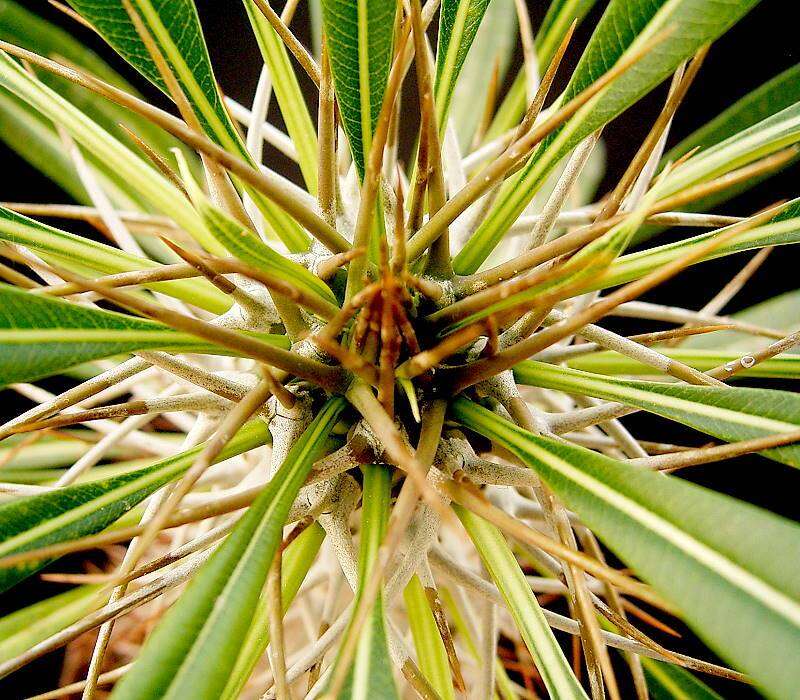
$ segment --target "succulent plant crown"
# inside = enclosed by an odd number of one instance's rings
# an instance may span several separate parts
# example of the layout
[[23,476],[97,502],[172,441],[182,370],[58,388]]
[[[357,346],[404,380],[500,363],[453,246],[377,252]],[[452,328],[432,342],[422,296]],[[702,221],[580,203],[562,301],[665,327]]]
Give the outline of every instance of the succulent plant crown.
[[[679,470],[751,453],[790,467],[800,466],[800,398],[793,392],[736,385],[738,377],[798,379],[796,291],[731,316],[722,312],[775,247],[800,242],[800,200],[780,202],[744,218],[723,213],[730,197],[797,160],[800,134],[800,69],[790,67],[669,150],[671,124],[716,40],[757,4],[757,0],[609,0],[561,94],[552,89],[576,28],[597,3],[554,0],[535,32],[522,0],[307,0],[315,37],[308,49],[291,24],[299,1],[242,0],[265,64],[249,109],[224,96],[216,82],[193,0],[72,0],[60,9],[99,35],[173,104],[159,109],[76,39],[11,0],[0,0],[0,138],[69,193],[76,204],[3,203],[0,221],[0,384],[33,403],[0,427],[0,591],[10,590],[66,554],[105,547],[109,566],[101,572],[41,575],[77,586],[0,618],[0,674],[7,675],[65,644],[75,683],[38,697],[96,696],[112,685],[112,698],[516,698],[716,697],[715,682],[751,683],[767,697],[790,698],[800,685],[800,669],[785,660],[800,650],[800,528],[791,521],[686,481]],[[664,105],[617,184],[597,197],[605,125],[664,82]],[[757,251],[699,311],[639,299],[690,266],[747,251]],[[642,410],[713,438],[701,448],[636,438],[623,418]],[[684,622],[722,661],[706,661],[669,649],[670,618]],[[607,328],[612,315],[638,318],[647,332],[627,337]],[[525,60],[503,96],[500,87],[518,38]],[[670,244],[649,241],[671,226],[691,231]],[[295,165],[282,174],[269,164],[277,151]],[[266,120],[274,99],[282,126]],[[401,132],[410,130],[414,144],[401,149]]]

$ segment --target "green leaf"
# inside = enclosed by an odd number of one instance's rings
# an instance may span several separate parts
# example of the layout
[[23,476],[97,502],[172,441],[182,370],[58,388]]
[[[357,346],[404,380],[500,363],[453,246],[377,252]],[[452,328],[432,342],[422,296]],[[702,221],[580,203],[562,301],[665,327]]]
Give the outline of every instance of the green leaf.
[[[147,27],[149,32],[172,71],[206,135],[228,151],[245,159],[254,167],[258,167],[250,155],[226,109],[215,79],[194,3],[190,0],[131,0],[131,4]],[[168,90],[128,14],[120,0],[70,0],[70,4],[89,21],[114,49],[145,77],[167,94]],[[281,240],[295,253],[308,248],[309,239],[295,221],[260,193],[249,187],[245,187],[263,214],[272,234]]]
[[442,700],[455,700],[455,696],[447,653],[425,590],[418,576],[414,574],[405,588],[403,594],[411,632],[420,668],[426,678]]
[[322,280],[300,264],[277,252],[261,240],[256,233],[247,228],[212,204],[199,187],[190,172],[184,158],[177,152],[180,171],[185,185],[197,210],[211,234],[224,248],[243,261],[291,283],[297,287],[330,303],[334,314],[339,309],[332,291]]
[[[52,123],[18,97],[0,87],[0,138],[13,150],[82,205],[91,203],[73,163]],[[65,31],[30,12],[11,0],[0,0],[0,39],[47,56],[59,56],[129,93],[136,94],[136,90],[95,54]],[[140,136],[159,154],[166,156],[171,148],[180,146],[179,142],[149,121],[71,82],[42,70],[38,75],[39,79],[79,109],[101,127],[128,146],[134,145],[128,134],[120,125],[124,125]],[[103,190],[117,208],[131,210],[148,207],[118,174],[111,163],[95,158],[91,152],[84,152],[84,156]],[[190,155],[193,166],[197,166],[198,160]]]
[[598,0],[553,0],[549,5],[546,15],[536,35],[535,42],[539,70],[543,72],[552,59],[574,20],[580,22],[592,8]]
[[697,184],[708,181],[797,143],[800,139],[800,101],[765,119],[735,133],[724,140],[703,150],[677,166],[656,183],[653,188],[653,196],[657,198],[667,197]]
[[385,91],[392,55],[393,36],[397,4],[383,0],[322,0],[324,26],[336,94],[344,128],[359,176],[363,177],[365,164]]
[[75,38],[67,31],[35,14],[13,0],[0,0],[0,39],[23,46],[32,50],[39,48],[45,56],[56,52],[74,64],[82,66],[98,77],[121,88],[129,89],[130,85],[102,59],[98,55]]
[[[732,138],[800,101],[800,80],[800,63],[780,74],[739,100],[715,118],[686,138],[663,156],[661,163],[662,167],[669,162],[674,162],[694,148],[699,148],[703,156],[703,151]],[[708,211],[748,190],[774,174],[777,170],[773,169],[680,207],[688,211]],[[652,225],[642,228],[636,235],[635,242],[643,241],[659,233],[663,228]],[[796,162],[799,156],[795,155],[780,166],[781,171]]]
[[102,597],[97,595],[102,585],[89,585],[76,587],[63,593],[45,599],[18,610],[0,619],[0,663],[10,660],[73,623],[91,612],[102,604]]
[[[79,179],[71,160],[64,151],[63,145],[51,124],[23,101],[3,88],[0,88],[0,137],[8,148],[14,151],[33,167],[42,173],[78,202],[84,204],[90,204],[90,199]],[[125,200],[131,206],[130,201],[126,197],[115,192],[110,182],[98,174],[101,185],[112,201],[120,207]]]
[[692,133],[667,152],[662,159],[663,163],[676,161],[694,148],[707,149],[745,130],[800,101],[800,64],[796,64],[773,78],[741,98],[713,119]]
[[[11,150],[15,152],[33,167],[64,190],[71,198],[84,205],[94,205],[81,181],[74,164],[52,122],[15,94],[0,85],[0,137]],[[113,205],[119,209],[131,211],[152,211],[153,207],[126,182],[119,175],[109,163],[95,157],[91,152],[83,151],[84,159],[91,169],[96,180]]]
[[[732,442],[797,430],[800,426],[800,395],[790,392],[756,388],[706,386],[617,379],[534,361],[525,361],[514,368],[516,380],[521,383],[620,402],[639,408],[691,427],[728,442]],[[766,457],[800,468],[800,445],[790,445],[763,452]]]
[[[506,601],[507,606],[551,697],[560,699],[587,698],[556,640],[526,579],[506,540],[496,527],[458,505],[452,506],[473,542],[485,567]],[[463,399],[458,399],[455,406],[460,406],[460,402],[469,403]],[[463,420],[457,407],[456,415],[459,420]]]
[[[159,268],[159,264],[149,259],[125,252],[111,246],[69,233],[0,207],[0,241],[26,246],[43,258],[77,273],[92,277],[98,274],[111,274]],[[151,289],[170,295],[217,314],[223,313],[231,307],[230,298],[203,279],[190,279],[161,282],[147,285]]]
[[150,636],[133,667],[111,693],[115,700],[162,698],[167,699],[217,699],[225,689],[258,606],[260,593],[280,542],[289,508],[346,404],[339,396],[328,401],[291,449],[282,465],[221,545],[193,578],[180,598],[170,609]]
[[[477,661],[481,662],[481,656],[477,649],[475,641],[472,636],[470,628],[447,587],[443,586],[439,588],[443,604],[447,610],[452,620],[453,629],[462,636],[466,647],[470,655]],[[497,700],[517,700],[517,694],[505,668],[499,658],[495,656],[494,660],[497,692],[492,696]]]
[[[398,696],[394,683],[385,628],[383,596],[381,591],[373,605],[369,618],[361,630],[354,660],[343,688],[339,696],[343,700],[396,700]],[[380,546],[383,541],[388,518],[391,493],[391,471],[386,465],[362,465],[363,483],[361,537],[359,551],[359,589],[356,595],[356,605],[376,563]],[[335,664],[341,663],[338,657]]]
[[[102,79],[132,94],[137,93],[130,84],[93,52],[66,31],[34,14],[11,0],[0,0],[0,39],[47,56],[58,56]],[[128,144],[128,135],[119,127],[121,123],[134,131],[162,156],[166,156],[170,148],[180,145],[178,141],[147,120],[111,102],[99,98],[93,93],[69,81],[51,74],[42,72],[39,76],[42,81],[68,100],[107,131]],[[25,145],[19,144],[20,150],[24,150]]]
[[[549,5],[547,13],[534,40],[539,71],[543,74],[574,20],[580,23],[598,0],[553,0]],[[522,117],[527,106],[525,71],[523,66],[519,71],[508,92],[497,111],[487,132],[486,139],[491,140],[501,135],[516,125]],[[514,12],[512,3],[510,12]]]
[[715,692],[691,673],[680,667],[658,661],[642,656],[641,659],[648,685],[650,696],[654,700],[722,700],[722,697]]
[[0,283],[0,386],[23,381],[31,381],[54,374],[83,362],[145,349],[169,349],[187,352],[203,352],[214,351],[214,347],[188,334],[178,332],[160,323],[119,313],[87,307],[56,298],[33,295],[23,290]]
[[[270,639],[268,598],[262,593],[247,636],[242,643],[240,652],[227,684],[221,696],[222,700],[236,700],[246,684],[256,665],[266,651]],[[295,539],[290,544],[283,553],[281,569],[282,578],[281,597],[284,613],[291,604],[314,561],[325,536],[325,530],[315,521]]]
[[[709,240],[728,228],[712,231],[671,243],[622,256],[609,266],[605,273],[594,279],[591,284],[576,293],[616,286],[639,278],[673,261],[690,254],[695,250],[707,244]],[[752,228],[734,236],[692,264],[727,256],[738,252],[776,245],[788,245],[800,242],[800,200],[795,200],[790,206],[766,224]]]
[[475,96],[487,94],[495,64],[499,67],[499,77],[502,82],[511,61],[516,46],[517,32],[517,18],[514,6],[514,0],[491,0],[488,5],[462,66],[459,80],[455,82],[450,100],[450,114],[463,152],[467,152],[472,142],[474,134],[481,117],[481,110],[476,109]]
[[[91,438],[90,432],[82,429],[67,429],[59,436],[44,435],[34,443],[24,445],[24,449],[20,449],[20,443],[25,439],[25,435],[12,435],[0,442],[0,462],[3,466],[2,480],[9,480],[8,472],[27,473],[33,478],[38,474],[48,472],[50,468],[69,467],[86,452],[86,444]],[[108,453],[108,457],[113,460],[130,458],[136,454],[135,450],[124,446],[118,446]],[[35,480],[26,483],[37,483]]]
[[435,87],[436,117],[441,132],[446,128],[450,104],[455,87],[469,51],[475,38],[490,0],[443,0],[440,9],[439,31],[437,50]]
[[32,76],[15,62],[4,52],[0,51],[0,87],[7,89],[48,119],[62,126],[83,150],[91,155],[93,163],[104,163],[108,169],[113,169],[115,181],[120,183],[126,193],[135,201],[142,201],[157,211],[168,216],[203,245],[214,246],[215,240],[211,238],[192,208],[179,191],[162,175],[70,103]]
[[[205,132],[224,147],[241,155],[247,152],[225,108],[215,79],[195,8],[192,0],[132,0],[131,4],[142,19],[182,88]],[[168,95],[168,90],[153,61],[140,38],[121,0],[70,0],[70,5],[87,20],[120,55],[144,76]]]
[[610,121],[664,80],[683,61],[693,55],[704,45],[717,38],[756,4],[758,0],[678,0],[612,0],[597,27],[560,101],[561,105],[585,89],[610,69],[619,59],[635,50],[669,26],[673,32],[627,71],[589,101],[553,135],[541,144],[522,171],[504,183],[497,201],[472,238],[456,258],[454,268],[458,274],[471,274],[476,271],[522,212],[555,165],[585,138]]
[[534,470],[556,494],[623,561],[680,611],[683,619],[713,650],[752,677],[768,697],[790,698],[800,684],[800,667],[784,662],[800,653],[800,526],[755,507],[679,479],[636,467],[583,448],[535,436],[462,397],[451,406],[457,421],[504,446]]
[[[793,290],[764,301],[730,315],[731,319],[785,332],[786,336],[800,328],[800,290]],[[756,337],[742,332],[732,330],[717,332],[709,336],[705,334],[687,338],[681,345],[685,348],[712,350],[729,350],[754,351],[766,346],[773,341],[767,338]],[[787,354],[800,352],[796,347],[786,350]]]
[[[158,462],[148,467],[112,478],[64,487],[40,495],[18,499],[0,506],[0,557],[71,540],[96,533],[106,528],[160,487],[176,479],[188,469],[205,445],[199,446]],[[267,443],[271,437],[263,421],[257,420],[245,425],[228,444],[216,461],[221,461]],[[4,591],[46,565],[48,561],[38,561],[0,569],[0,591]]]
[[564,263],[557,278],[544,282],[495,302],[445,328],[440,335],[448,334],[482,319],[505,310],[528,302],[532,303],[545,292],[555,294],[562,290],[564,296],[573,296],[577,285],[585,280],[587,286],[594,284],[598,278],[603,279],[605,273],[628,245],[631,239],[646,217],[648,203],[652,201],[648,195],[634,212],[602,236],[588,244]]
[[315,196],[317,191],[317,142],[316,131],[283,42],[271,25],[252,0],[243,0],[265,64],[269,70],[273,89],[276,97],[289,135],[297,151],[299,164],[308,192]]
[[321,54],[323,23],[323,14],[321,0],[307,0],[311,34],[311,43],[314,56],[318,59]]
[[[32,469],[18,468],[4,468],[2,476],[4,481],[17,484],[52,485],[64,474],[64,469],[56,469],[36,468]],[[90,470],[77,478],[74,483],[83,483],[108,478],[133,471],[147,465],[150,460],[141,458],[124,461],[118,461],[94,467]],[[86,443],[80,445],[81,451],[66,466],[70,466],[78,459],[86,453]],[[28,453],[28,447],[21,451],[23,460]],[[7,496],[5,500],[12,500],[19,496]],[[66,452],[68,457],[71,452]]]
[[[751,377],[781,379],[800,379],[800,357],[796,354],[783,354],[758,363],[749,368],[740,364],[743,352],[726,350],[679,348],[658,348],[659,352],[667,357],[704,372],[727,363],[739,363],[735,377]],[[595,353],[570,359],[566,363],[571,367],[597,373],[614,375],[618,374],[648,376],[653,375],[654,371],[652,367],[612,351]]]

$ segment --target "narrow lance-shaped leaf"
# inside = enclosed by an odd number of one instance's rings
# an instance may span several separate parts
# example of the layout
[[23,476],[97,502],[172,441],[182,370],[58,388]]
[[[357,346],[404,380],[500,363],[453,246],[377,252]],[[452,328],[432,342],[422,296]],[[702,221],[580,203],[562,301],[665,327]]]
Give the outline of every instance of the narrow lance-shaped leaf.
[[682,62],[725,31],[756,4],[758,0],[734,0],[720,4],[712,0],[660,0],[656,2],[612,0],[597,27],[562,98],[562,103],[578,94],[611,68],[622,56],[636,50],[663,30],[670,28],[671,33],[620,77],[590,100],[559,130],[541,144],[522,171],[505,183],[495,205],[460,254],[461,262],[454,267],[459,274],[471,274],[476,271],[524,209],[555,165],[585,138],[610,121],[666,78]]
[[447,654],[426,590],[416,573],[404,589],[403,595],[414,645],[421,670],[430,684],[442,700],[455,700],[455,696]]
[[[136,90],[123,78],[95,53],[63,29],[34,14],[11,0],[1,0],[0,5],[0,39],[46,56],[60,56],[103,80],[136,95]],[[55,75],[41,73],[38,77],[77,107],[104,129],[124,142],[129,138],[119,124],[123,124],[134,131],[158,153],[165,157],[171,148],[179,145],[175,139],[148,121],[109,101],[97,99],[91,92]],[[20,151],[25,148],[25,144],[18,144]]]
[[560,290],[566,296],[573,296],[573,290],[581,289],[582,284],[592,286],[598,278],[602,278],[609,268],[625,249],[645,218],[649,197],[645,197],[642,205],[604,235],[584,247],[566,262],[560,270],[560,274],[553,279],[543,282],[493,303],[444,329],[441,334],[446,334],[492,315],[522,304],[534,302],[542,293],[557,294]]
[[[223,104],[215,79],[193,0],[132,0],[131,5],[142,18],[171,68],[208,135],[213,135],[219,144],[243,155],[245,151],[240,145],[240,138]],[[168,95],[169,91],[121,0],[70,0],[70,5],[90,23],[122,57],[144,76]]]
[[[37,468],[30,469],[18,468],[16,469],[3,469],[3,477],[4,481],[15,484],[52,485],[65,473],[63,469],[53,468]],[[140,468],[150,460],[138,456],[138,459],[119,461],[94,467],[88,472],[78,477],[74,483],[84,483],[117,476]],[[86,443],[81,446],[81,451],[69,461],[64,460],[66,466],[70,466],[86,453]],[[119,457],[121,451],[117,450],[108,457]],[[22,451],[23,460],[28,453],[27,448]],[[180,445],[176,444],[174,448],[178,449]],[[130,525],[136,525],[132,521]],[[71,456],[68,451],[67,456]]]
[[[80,203],[89,204],[90,200],[53,124],[20,98],[4,88],[0,88],[0,137],[6,145]],[[85,48],[64,31],[34,15],[10,0],[1,0],[0,5],[0,39],[30,49],[59,54],[116,84],[122,80],[92,52]],[[87,92],[57,78],[52,81],[40,76],[83,109],[107,129],[116,128],[123,115],[124,110],[104,110],[109,103],[87,99]],[[121,208],[136,208],[138,202],[133,193],[114,180],[114,173],[88,157],[96,171],[95,175],[111,201]],[[117,118],[102,121],[104,113],[110,116],[113,112]]]
[[199,187],[191,174],[186,161],[179,152],[176,152],[180,170],[184,183],[197,210],[209,231],[222,246],[240,259],[269,273],[289,281],[296,286],[335,305],[337,300],[328,286],[303,266],[274,250],[260,239],[254,231],[246,228],[240,223],[213,205]]
[[680,667],[648,658],[643,656],[641,659],[648,685],[649,696],[655,700],[722,700],[722,697],[691,673]]
[[79,146],[97,162],[105,163],[115,182],[136,201],[144,202],[155,210],[168,216],[203,245],[214,247],[215,241],[209,235],[190,205],[172,184],[153,167],[148,164],[70,103],[27,72],[4,52],[0,50],[0,88],[4,88],[16,95],[48,119],[64,128]]
[[[51,123],[45,119],[30,106],[18,97],[4,88],[0,88],[0,137],[8,148],[12,149],[29,164],[57,185],[73,199],[82,204],[90,204],[90,199],[79,179],[72,162],[68,155],[64,152],[63,145]],[[132,208],[137,205],[100,173],[95,173],[102,187],[114,204],[121,207]]]
[[[617,286],[640,278],[667,264],[689,255],[696,249],[706,244],[712,237],[724,234],[728,227],[634,253],[617,257],[641,229],[645,217],[647,204],[659,196],[654,189],[647,196],[638,210],[606,234],[579,251],[564,264],[558,277],[505,297],[445,328],[441,334],[446,334],[498,312],[525,304],[533,303],[542,292],[554,293],[560,290],[568,290],[568,296],[575,296],[588,292]],[[792,204],[766,224],[743,231],[692,264],[703,262],[749,250],[771,246],[788,245],[800,242],[800,200]]]
[[342,120],[342,125],[347,136],[359,176],[363,177],[366,160],[382,103],[390,68],[397,4],[391,0],[322,0],[324,26],[335,89]]
[[[91,438],[91,432],[81,429],[65,429],[61,435],[44,435],[33,444],[26,445],[24,450],[18,449],[20,442],[25,440],[25,435],[13,435],[0,442],[0,461],[3,465],[3,479],[17,483],[41,483],[62,475],[59,468],[71,466],[86,451],[86,444]],[[136,450],[126,446],[118,446],[108,453],[109,459],[124,460],[137,456]],[[9,474],[28,475],[28,479],[23,481],[17,478],[10,478]],[[72,438],[64,441],[63,436]]]
[[[443,585],[439,590],[441,594],[442,600],[450,618],[452,618],[453,628],[463,639],[469,653],[476,661],[480,661],[481,657],[476,645],[476,641],[473,637],[473,631],[466,621],[461,611],[453,598],[452,593]],[[497,700],[517,700],[517,694],[505,668],[499,658],[495,656],[494,660],[495,670],[495,680],[497,690],[493,697]]]
[[797,64],[779,74],[738,100],[713,119],[682,140],[662,157],[662,163],[673,162],[695,148],[707,149],[743,131],[800,101],[800,64]]
[[[800,64],[788,69],[744,96],[709,122],[688,136],[664,155],[661,162],[662,167],[669,163],[673,163],[693,149],[700,149],[698,156],[702,157],[705,151],[744,132],[757,124],[766,120],[800,101]],[[775,173],[775,168],[697,200],[681,208],[692,211],[708,211],[750,189]],[[648,239],[660,232],[661,227],[650,225],[637,232],[636,242]],[[778,167],[784,169],[797,161],[798,154]]]
[[439,30],[436,63],[435,95],[437,123],[441,132],[446,128],[450,102],[462,68],[487,8],[490,0],[443,0],[440,9]]
[[[112,274],[159,268],[159,264],[149,259],[125,252],[108,245],[64,231],[0,207],[0,240],[24,246],[35,252],[46,261],[55,263],[74,272],[91,277],[101,274]],[[193,279],[160,282],[146,285],[152,289],[185,301],[214,313],[222,313],[230,308],[232,302],[228,297],[205,280]]]
[[700,183],[705,182],[797,143],[800,139],[800,102],[797,102],[745,129],[735,132],[727,138],[687,159],[664,176],[653,188],[653,195],[659,198],[665,198]]
[[449,114],[454,125],[463,152],[467,152],[481,118],[481,111],[475,108],[475,95],[485,95],[490,87],[494,67],[498,66],[498,77],[502,80],[511,62],[516,45],[517,16],[514,7],[514,0],[490,0],[469,51],[462,65],[460,77],[456,82],[450,100]]
[[[380,592],[361,631],[353,662],[344,686],[339,696],[343,700],[396,700],[398,696],[393,679],[385,628],[383,598]],[[362,526],[359,553],[359,590],[356,597],[356,602],[372,573],[385,532],[388,519],[391,483],[391,472],[385,465],[364,465],[362,469],[364,476],[362,503]],[[337,659],[336,664],[342,663]]]
[[252,0],[245,0],[245,6],[265,64],[269,70],[272,87],[276,97],[289,135],[297,151],[299,164],[308,192],[315,196],[317,191],[317,142],[316,131],[284,44],[280,37]]
[[474,544],[486,569],[502,595],[517,627],[551,697],[569,699],[586,699],[586,695],[572,670],[550,628],[539,605],[511,549],[500,531],[490,523],[456,504],[454,509]]
[[[797,145],[800,140],[800,94],[794,86],[800,73],[800,65],[778,76],[741,100],[682,142],[662,159],[662,167],[672,163],[693,149],[700,149],[697,153],[673,168],[654,188],[654,193],[665,197],[726,174],[773,154],[779,158],[778,151]],[[781,163],[747,179],[691,202],[679,208],[691,211],[708,211],[744,192],[775,173],[777,169],[785,169],[800,158],[796,152]],[[634,242],[638,243],[652,237],[661,231],[662,227],[647,225],[638,231]]]
[[170,609],[148,639],[133,668],[114,689],[112,696],[115,700],[162,698],[219,698],[227,684],[249,630],[267,574],[281,540],[283,527],[292,503],[346,404],[344,398],[335,398],[328,401],[291,449],[283,463],[219,548],[197,573],[179,599]]
[[[660,246],[621,256],[600,276],[580,292],[616,286],[640,278],[652,271],[684,256],[706,244],[711,237],[718,235],[718,230],[702,234]],[[794,244],[800,241],[800,199],[792,204],[766,224],[742,232],[716,248],[697,262],[715,259],[740,252],[769,246]]]
[[[744,440],[798,430],[800,426],[800,395],[791,392],[754,388],[705,386],[618,379],[533,361],[525,361],[514,369],[516,380],[521,383],[620,402],[643,409],[730,442]],[[764,455],[790,466],[800,467],[800,446],[791,445],[766,451]]]
[[48,55],[56,51],[73,64],[82,66],[101,79],[126,89],[132,87],[125,79],[92,50],[63,28],[46,20],[28,9],[32,5],[14,0],[0,0],[0,39],[28,47],[39,47]]
[[[7,146],[48,179],[57,185],[73,199],[80,204],[92,206],[93,204],[78,174],[73,160],[64,148],[64,143],[51,121],[18,95],[0,86],[0,137]],[[151,211],[155,209],[147,198],[140,195],[109,162],[95,156],[93,152],[83,150],[83,158],[89,166],[98,185],[117,209],[128,211]],[[147,244],[146,238],[142,243]]]
[[[226,109],[214,75],[195,6],[192,0],[131,0],[131,5],[144,23],[179,84],[206,135],[227,150],[243,158],[256,167]],[[121,0],[70,0],[70,4],[89,21],[114,49],[144,76],[163,91],[169,93],[156,65]],[[260,193],[248,187],[248,192],[264,215],[273,235],[279,238],[295,253],[305,250],[310,240],[295,221]]]
[[87,585],[76,587],[63,593],[50,597],[18,610],[0,619],[0,663],[7,661],[29,649],[36,644],[63,629],[92,611],[102,604],[102,596],[98,595],[102,585]]
[[[63,142],[54,125],[17,96],[0,87],[0,137],[6,145],[81,204],[92,204],[70,155],[65,151]],[[136,94],[136,90],[94,53],[66,31],[30,12],[11,0],[1,0],[0,5],[0,39],[44,55],[62,57],[75,65],[132,94]],[[179,142],[151,122],[108,100],[98,100],[92,92],[56,75],[41,71],[38,78],[79,109],[99,126],[129,147],[135,145],[126,129],[133,131],[157,153],[165,157],[171,148],[180,146]],[[83,155],[100,187],[117,209],[126,210],[149,209],[147,201],[138,196],[126,181],[119,176],[112,164],[97,158],[90,152],[84,150]],[[139,241],[147,249],[164,250],[156,240],[144,238]],[[196,170],[200,160],[191,156],[192,167]]]
[[784,661],[800,654],[800,526],[755,507],[674,477],[639,468],[574,445],[565,444],[531,434],[464,398],[457,399],[451,407],[457,421],[504,446],[538,473],[564,504],[579,516],[611,550],[680,611],[682,619],[716,652],[750,676],[769,698],[790,698],[800,684],[800,668]]
[[[148,349],[158,349],[219,354],[230,353],[188,334],[177,332],[169,327],[150,320],[106,310],[90,308],[60,299],[34,295],[9,285],[0,284],[0,386],[23,381],[31,381],[58,373],[77,364],[110,356]],[[259,339],[285,344],[285,337],[259,335]]]
[[[598,0],[554,0],[549,3],[547,13],[535,37],[534,43],[539,72],[544,72],[573,22],[580,23]],[[524,114],[527,104],[525,70],[523,66],[519,71],[503,101],[497,111],[487,134],[487,139],[493,139],[501,135],[516,125]]]
[[[735,377],[752,377],[778,379],[800,379],[800,357],[796,354],[784,354],[753,364],[745,360],[742,364],[742,359],[747,357],[746,352],[735,350],[696,349],[691,348],[659,348],[659,352],[669,358],[704,372],[724,364],[735,363],[737,371]],[[652,376],[654,371],[652,367],[631,358],[610,351],[595,353],[567,360],[569,367],[602,374]]]
[[[793,290],[730,314],[733,320],[782,331],[786,335],[800,329],[800,290]],[[756,338],[749,334],[731,329],[708,335],[704,334],[687,338],[682,344],[682,348],[717,350],[728,350],[754,351],[766,346],[771,342],[769,338]],[[787,349],[787,353],[798,353],[798,347]]]
[[[0,506],[0,557],[68,541],[99,532],[111,524],[163,485],[176,479],[189,468],[204,446],[200,446],[158,462],[149,467],[108,479],[69,486],[31,497],[22,498]],[[270,437],[265,424],[257,419],[243,427],[222,452],[217,461],[221,461],[267,443]],[[38,561],[0,569],[0,591],[4,591],[46,565],[48,561]]]
[[[221,696],[222,700],[237,700],[257,664],[265,652],[270,641],[269,618],[269,601],[265,591],[261,596],[248,633],[242,644],[240,653],[224,691]],[[325,537],[325,530],[315,521],[292,541],[282,555],[281,571],[282,577],[281,598],[284,614],[292,602],[312,565]]]

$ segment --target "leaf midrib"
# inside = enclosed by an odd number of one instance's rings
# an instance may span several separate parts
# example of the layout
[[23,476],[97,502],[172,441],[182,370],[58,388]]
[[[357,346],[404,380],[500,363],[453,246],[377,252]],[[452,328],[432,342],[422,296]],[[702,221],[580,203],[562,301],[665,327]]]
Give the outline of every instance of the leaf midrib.
[[[331,416],[326,418],[324,411],[317,419],[317,423],[305,442],[291,469],[282,481],[276,482],[278,486],[269,504],[265,510],[247,546],[219,595],[210,615],[206,618],[189,651],[183,658],[164,694],[167,698],[174,694],[173,689],[183,687],[185,672],[193,667],[215,621],[225,610],[224,602],[239,581],[238,572],[248,565],[253,550],[261,544],[261,538],[265,530],[274,526],[273,515],[279,508],[285,507],[287,511],[290,503],[284,503],[287,493],[291,492],[298,483],[303,469],[311,469],[311,458],[325,435],[330,431]],[[336,414],[339,410],[335,404],[329,404],[326,408],[328,413]],[[274,477],[280,476],[280,471]]]
[[[667,520],[616,490],[610,488],[600,481],[576,468],[544,448],[531,444],[527,448],[534,458],[546,463],[566,477],[607,503],[614,505],[633,520],[670,543],[701,566],[709,569],[731,585],[758,600],[766,607],[789,620],[800,630],[800,604],[744,569],[733,561],[687,533],[676,528]],[[521,447],[511,446],[520,458],[525,454]]]
[[[717,419],[747,426],[760,427],[767,431],[778,432],[783,432],[797,429],[798,425],[764,417],[754,413],[747,413],[715,405],[711,406],[700,402],[650,391],[611,380],[600,378],[581,376],[574,369],[575,375],[566,370],[576,383],[584,387],[594,387],[607,395],[611,388],[622,397],[635,397],[643,403],[658,404],[653,395],[664,400],[664,404],[686,412],[701,415],[708,418]],[[542,370],[535,368],[537,372]]]

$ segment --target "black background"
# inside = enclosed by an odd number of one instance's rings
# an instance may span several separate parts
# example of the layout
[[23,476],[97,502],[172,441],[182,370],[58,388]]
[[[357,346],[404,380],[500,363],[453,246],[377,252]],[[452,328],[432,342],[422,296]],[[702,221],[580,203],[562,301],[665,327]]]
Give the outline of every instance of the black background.
[[[787,14],[787,0],[766,0],[714,45],[675,120],[671,134],[671,145],[758,85],[797,62],[796,25]],[[241,3],[236,0],[196,0],[218,80],[225,92],[247,106],[251,101],[262,62]],[[798,520],[796,476],[790,468],[754,456],[690,470],[682,476]],[[605,129],[608,165],[601,192],[607,191],[624,170],[662,106],[666,87],[661,86]],[[700,309],[741,267],[747,259],[747,253],[690,269],[644,298]],[[792,246],[774,252],[743,291],[724,309],[728,313],[797,287],[798,251]],[[69,202],[66,195],[0,144],[0,158],[4,175],[0,201]],[[746,215],[777,200],[797,196],[797,164],[722,207],[724,213]],[[39,14],[64,27],[88,44],[161,106],[167,106],[163,97],[148,86],[93,34],[69,20],[43,0],[32,0],[27,4]],[[60,654],[52,654],[0,683],[0,697],[18,698],[57,686]],[[657,418],[633,416],[625,423],[642,438],[700,443],[700,438]],[[63,589],[31,579],[14,592],[0,597],[0,613]],[[564,64],[572,69],[606,3],[600,3],[579,28]],[[684,629],[684,638],[679,641],[654,636],[674,648],[709,658],[708,652]],[[704,678],[726,697],[758,697],[755,693],[741,686]],[[0,393],[0,415],[11,415],[23,407],[11,392]],[[540,23],[548,3],[528,0],[534,28]],[[287,173],[290,166],[277,154],[267,150],[266,157],[271,166]],[[305,27],[305,3],[301,3],[293,27]],[[643,329],[629,322],[615,326],[631,333]],[[60,572],[79,562],[61,562],[57,565]],[[562,69],[559,88],[569,71]],[[408,110],[412,109],[413,95],[408,95]],[[409,140],[414,120],[404,136]],[[270,118],[280,124],[277,113]]]

